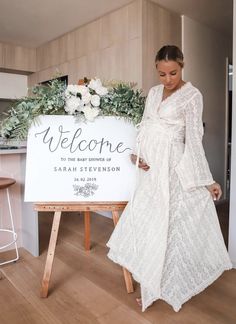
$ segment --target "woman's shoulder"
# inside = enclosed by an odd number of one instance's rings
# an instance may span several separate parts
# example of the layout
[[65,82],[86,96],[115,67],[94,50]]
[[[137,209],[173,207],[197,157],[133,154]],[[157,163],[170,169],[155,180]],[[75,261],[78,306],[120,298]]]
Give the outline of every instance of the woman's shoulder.
[[162,84],[158,84],[160,85],[156,85],[152,87],[151,87],[148,93],[148,96],[153,95],[162,90],[163,86]]
[[202,97],[202,95],[199,89],[190,82],[186,82],[185,87],[185,91],[183,93],[184,97],[186,101],[189,101],[196,97],[196,96],[201,97]]

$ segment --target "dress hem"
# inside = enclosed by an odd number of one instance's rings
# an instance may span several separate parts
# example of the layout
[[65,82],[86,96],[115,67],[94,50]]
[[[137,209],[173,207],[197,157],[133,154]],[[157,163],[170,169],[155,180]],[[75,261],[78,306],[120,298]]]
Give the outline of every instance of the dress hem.
[[[186,296],[178,306],[171,304],[171,302],[166,299],[162,298],[161,294],[160,297],[152,300],[148,303],[149,305],[143,308],[142,309],[142,313],[143,312],[156,301],[159,299],[164,301],[172,307],[175,312],[178,312],[182,307],[182,305],[195,296],[203,291],[209,286],[218,278],[222,275],[224,271],[232,269],[232,264],[230,263],[226,266],[224,266],[220,268],[217,272],[206,281],[200,285],[195,290],[191,295]],[[111,255],[112,251],[110,250],[107,255],[107,257],[115,263],[127,269],[132,275],[134,280],[141,284],[141,280],[138,277],[125,262],[120,260],[120,259],[115,257]],[[109,244],[106,245],[110,248]]]
[[161,297],[159,298],[161,299],[168,303],[173,308],[175,312],[177,312],[181,309],[183,304],[184,304],[193,297],[197,295],[202,292],[208,287],[223,274],[224,271],[231,270],[232,268],[232,263],[231,265],[229,264],[228,266],[224,266],[220,268],[217,272],[206,281],[200,285],[198,287],[191,295],[189,295],[183,299],[181,303],[177,307],[172,305],[170,302],[165,299]]

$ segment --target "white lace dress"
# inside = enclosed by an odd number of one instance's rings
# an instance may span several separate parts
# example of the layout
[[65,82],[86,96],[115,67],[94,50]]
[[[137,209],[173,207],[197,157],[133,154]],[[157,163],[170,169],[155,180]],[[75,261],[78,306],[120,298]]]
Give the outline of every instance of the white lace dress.
[[133,197],[122,214],[120,219],[107,244],[110,249],[108,255],[110,259],[128,269],[141,287],[142,309],[143,311],[157,299],[163,299],[173,307],[175,311],[179,311],[183,303],[204,289],[220,276],[223,271],[232,267],[222,236],[213,200],[205,186],[214,183],[211,175],[202,144],[203,129],[202,124],[202,94],[188,81],[184,86],[162,102],[163,85],[153,87],[148,94],[145,111],[137,139],[137,149],[150,167],[149,171],[139,170],[138,183]]

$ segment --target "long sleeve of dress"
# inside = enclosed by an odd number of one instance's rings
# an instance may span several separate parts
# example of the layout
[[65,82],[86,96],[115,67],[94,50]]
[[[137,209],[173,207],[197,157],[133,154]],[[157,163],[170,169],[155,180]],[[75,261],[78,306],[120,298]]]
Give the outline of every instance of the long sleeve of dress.
[[200,186],[205,186],[214,183],[205,154],[204,149],[202,143],[203,129],[202,118],[203,104],[202,95],[198,91],[188,103],[185,110],[185,146],[183,155],[175,170],[177,173],[184,190],[188,190],[193,189]]

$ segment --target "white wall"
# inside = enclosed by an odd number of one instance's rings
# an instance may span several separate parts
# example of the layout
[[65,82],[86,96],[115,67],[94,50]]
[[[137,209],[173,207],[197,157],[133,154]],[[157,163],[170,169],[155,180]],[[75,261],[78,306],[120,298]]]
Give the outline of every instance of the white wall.
[[184,79],[191,82],[200,89],[204,97],[204,107],[203,120],[206,125],[205,129],[204,144],[207,157],[214,179],[220,183],[224,187],[224,179],[226,167],[224,158],[225,150],[225,93],[226,75],[225,71],[226,57],[231,55],[230,38],[214,30],[187,17],[182,16],[182,47],[185,58]]
[[[231,158],[231,182],[230,203],[230,208],[229,231],[229,253],[232,261],[236,269],[236,73],[234,73],[233,78],[233,94],[232,117],[232,135]],[[236,62],[236,1],[234,0],[234,15],[233,38],[233,62]],[[233,64],[236,65],[236,63]]]
[[27,85],[28,79],[26,75],[15,74],[5,73],[0,72],[0,98],[9,99],[13,99],[20,98],[27,95]]

